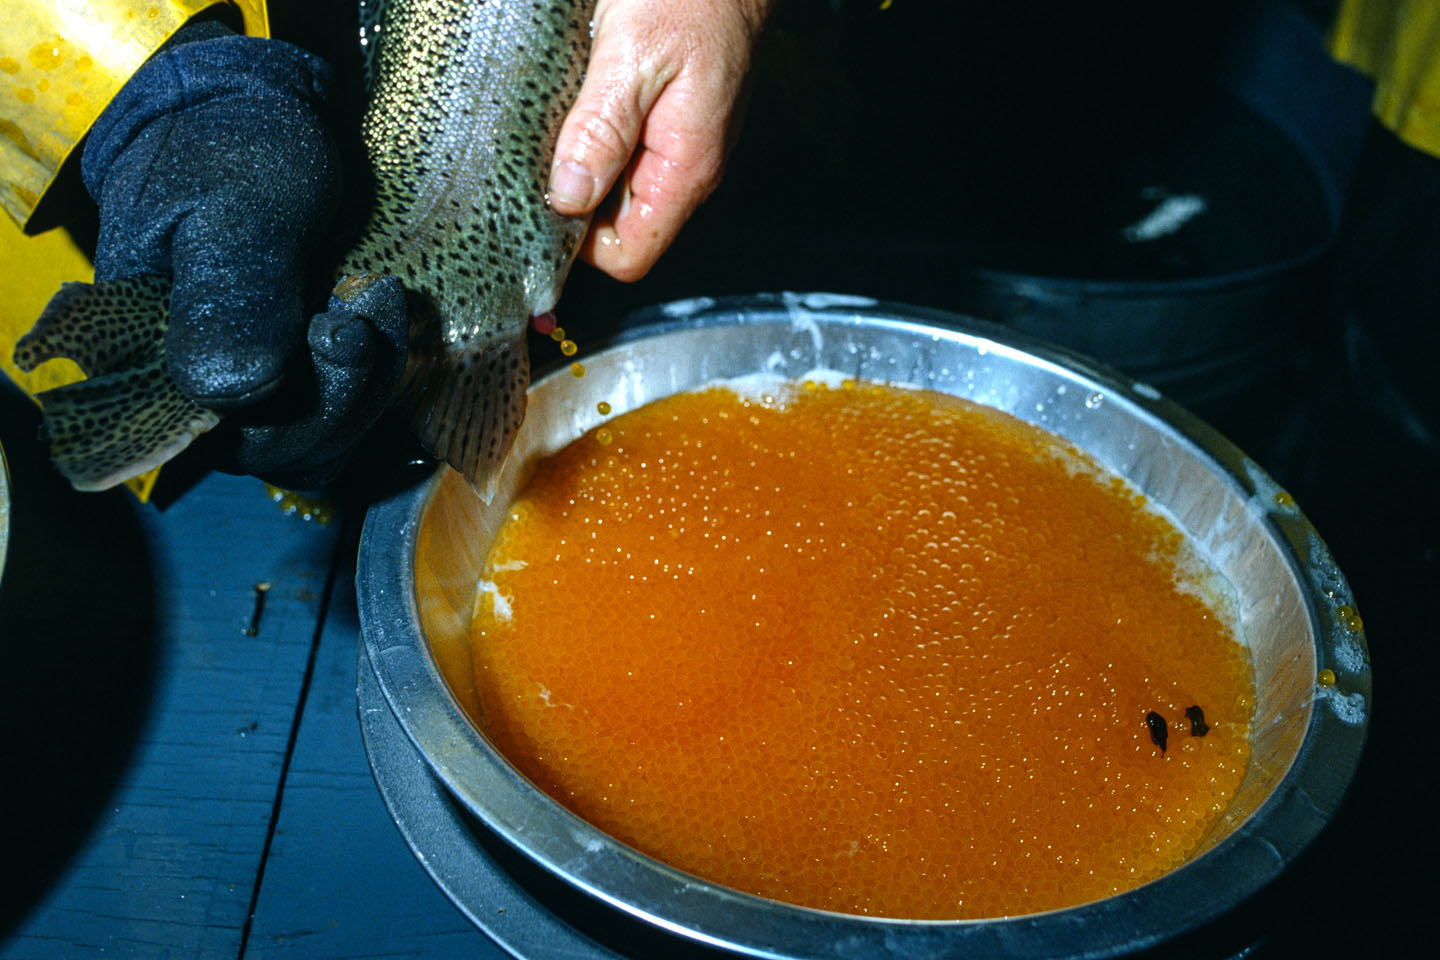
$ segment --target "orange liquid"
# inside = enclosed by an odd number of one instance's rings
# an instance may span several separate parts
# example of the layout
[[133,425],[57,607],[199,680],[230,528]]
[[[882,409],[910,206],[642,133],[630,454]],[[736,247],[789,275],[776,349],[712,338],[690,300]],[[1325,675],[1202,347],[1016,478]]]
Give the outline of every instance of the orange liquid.
[[[1249,661],[1223,621],[1190,589],[1180,589],[1182,537],[1127,488],[1049,434],[992,410],[935,394],[849,384],[844,389],[812,385],[765,401],[718,389],[671,397],[610,421],[608,445],[588,434],[541,465],[493,547],[474,631],[474,666],[487,735],[530,779],[564,805],[621,841],[688,872],[754,894],[838,912],[935,919],[1013,915],[1071,906],[1138,886],[1182,862],[1223,809],[1245,772],[1253,688]],[[1151,710],[1168,721],[1168,748],[1162,755],[1144,721]],[[1210,733],[1192,738],[1184,710],[1201,705]]]

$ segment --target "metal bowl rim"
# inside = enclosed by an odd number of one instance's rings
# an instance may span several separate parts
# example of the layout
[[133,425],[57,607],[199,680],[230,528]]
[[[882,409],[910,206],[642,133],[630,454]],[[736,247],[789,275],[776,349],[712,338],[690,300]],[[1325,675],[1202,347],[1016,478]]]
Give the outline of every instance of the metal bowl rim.
[[12,495],[7,462],[3,445],[0,443],[0,583],[3,583],[7,557],[12,503]]

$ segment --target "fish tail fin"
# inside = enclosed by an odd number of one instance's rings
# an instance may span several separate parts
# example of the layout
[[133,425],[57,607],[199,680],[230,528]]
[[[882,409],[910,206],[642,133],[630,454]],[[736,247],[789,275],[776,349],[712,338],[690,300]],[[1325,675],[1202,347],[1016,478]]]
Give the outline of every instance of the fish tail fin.
[[183,451],[194,439],[219,423],[218,415],[197,405],[177,388],[165,368],[162,356],[133,367],[37,393],[44,415],[44,431],[49,440],[52,462],[78,491],[103,491],[158,467]]
[[196,437],[219,423],[217,415],[198,406],[178,389],[165,370],[163,347],[171,282],[160,277],[140,277],[94,284],[66,283],[50,301],[30,332],[18,341],[12,355],[18,368],[30,372],[47,360],[65,356],[77,362],[88,378],[38,393],[53,462],[78,491],[103,490],[140,475],[174,457]]
[[164,277],[144,276],[97,283],[66,282],[50,300],[29,332],[18,340],[12,353],[16,366],[28,373],[47,360],[65,356],[78,364],[88,377],[115,372],[140,362],[163,349],[172,281]]
[[424,359],[413,371],[410,387],[414,431],[427,450],[459,471],[487,504],[496,492],[500,473],[524,416],[529,375],[528,349],[523,334],[516,340]]

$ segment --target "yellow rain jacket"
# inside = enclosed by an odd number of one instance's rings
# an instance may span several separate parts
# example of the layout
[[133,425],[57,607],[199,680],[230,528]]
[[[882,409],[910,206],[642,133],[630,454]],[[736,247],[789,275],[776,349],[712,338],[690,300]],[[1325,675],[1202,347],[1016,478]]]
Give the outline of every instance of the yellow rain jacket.
[[[93,266],[65,229],[37,230],[42,201],[61,173],[80,161],[77,148],[95,120],[138,67],[187,21],[208,8],[224,6],[232,24],[255,36],[269,36],[266,0],[22,0],[5,0],[0,7],[0,209],[0,369],[30,394],[82,378],[75,365],[63,360],[45,363],[33,375],[20,372],[11,361],[13,345],[31,326],[62,281],[93,279]],[[154,474],[130,484],[142,498],[147,497]]]
[[1376,82],[1371,108],[1376,118],[1408,145],[1433,156],[1440,157],[1440,4],[1432,0],[1342,0],[1329,37],[1331,53],[1337,60],[1355,68]]

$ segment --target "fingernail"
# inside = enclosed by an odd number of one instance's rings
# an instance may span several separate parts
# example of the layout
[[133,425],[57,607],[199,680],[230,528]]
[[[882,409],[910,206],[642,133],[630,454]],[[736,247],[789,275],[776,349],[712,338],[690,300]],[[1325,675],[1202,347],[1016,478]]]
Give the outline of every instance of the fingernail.
[[585,167],[573,161],[564,161],[555,165],[551,173],[549,187],[549,195],[552,205],[557,201],[565,204],[584,208],[589,206],[591,197],[595,188],[595,178]]

